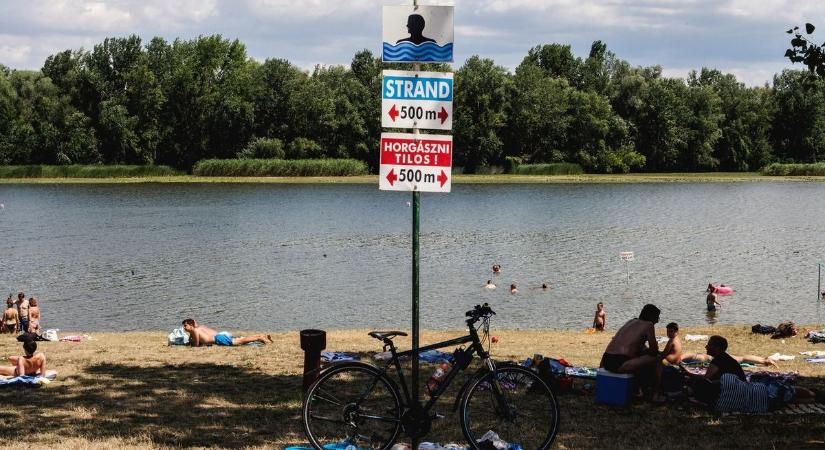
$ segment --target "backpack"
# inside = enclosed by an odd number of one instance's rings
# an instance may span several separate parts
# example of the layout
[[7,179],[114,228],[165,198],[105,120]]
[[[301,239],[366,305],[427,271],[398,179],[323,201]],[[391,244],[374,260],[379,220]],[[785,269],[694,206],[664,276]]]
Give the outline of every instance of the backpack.
[[183,327],[179,327],[172,330],[172,331],[168,336],[168,345],[187,345],[189,341],[189,334],[185,331]]
[[557,393],[568,392],[572,390],[572,377],[566,375],[566,369],[569,365],[565,365],[566,361],[562,361],[552,358],[545,358],[538,364],[537,371],[540,378]]

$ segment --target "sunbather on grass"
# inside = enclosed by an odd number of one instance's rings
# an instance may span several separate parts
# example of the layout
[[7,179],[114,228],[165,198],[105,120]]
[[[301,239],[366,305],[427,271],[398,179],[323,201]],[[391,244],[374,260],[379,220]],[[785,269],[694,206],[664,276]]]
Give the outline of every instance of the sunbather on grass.
[[0,375],[7,376],[17,376],[21,375],[40,376],[45,376],[46,372],[46,356],[41,352],[37,352],[37,344],[33,341],[26,341],[23,345],[25,356],[11,356],[9,359],[12,365],[8,366],[0,366]]
[[198,325],[194,319],[189,318],[182,321],[184,329],[190,335],[189,345],[196,347],[209,345],[232,346],[243,345],[252,342],[260,342],[265,344],[273,342],[271,335],[258,335],[243,337],[234,337],[229,333],[225,331],[218,332],[211,328],[204,325]]

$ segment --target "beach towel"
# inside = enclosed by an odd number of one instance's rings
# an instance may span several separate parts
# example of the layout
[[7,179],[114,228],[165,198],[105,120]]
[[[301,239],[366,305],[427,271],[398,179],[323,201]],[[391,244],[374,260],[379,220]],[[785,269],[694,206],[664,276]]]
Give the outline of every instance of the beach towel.
[[686,334],[685,336],[685,340],[688,341],[701,341],[708,340],[710,336],[706,335],[698,335]]
[[781,354],[777,352],[767,357],[767,359],[775,361],[787,361],[794,360],[796,356]]
[[799,353],[802,355],[812,357],[825,357],[825,351],[804,351]]
[[825,363],[825,357],[819,357],[815,358],[805,358],[806,362],[813,363]]
[[360,360],[360,357],[354,354],[343,352],[335,352],[325,351],[321,353],[321,360],[328,362],[349,361],[355,361]]
[[16,386],[39,387],[52,381],[56,378],[57,372],[53,370],[48,370],[45,377],[35,376],[0,377],[0,387]]
[[596,379],[597,375],[598,369],[585,367],[565,367],[565,374],[569,376],[577,378],[592,379]]
[[71,335],[69,336],[65,336],[59,339],[61,343],[62,342],[80,342],[82,341],[82,337],[77,335]]

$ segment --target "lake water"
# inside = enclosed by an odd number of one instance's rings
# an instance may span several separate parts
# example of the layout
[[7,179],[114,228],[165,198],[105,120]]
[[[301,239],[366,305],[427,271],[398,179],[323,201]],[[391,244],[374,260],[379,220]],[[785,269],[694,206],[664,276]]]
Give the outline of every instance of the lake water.
[[[169,330],[190,316],[217,328],[235,330],[294,330],[304,328],[410,328],[411,279],[411,194],[381,191],[374,185],[149,184],[145,185],[0,185],[0,293],[24,291],[41,299],[44,326],[66,330]],[[421,194],[421,327],[425,329],[461,329],[463,313],[475,304],[488,301],[498,313],[493,327],[581,329],[590,325],[596,302],[605,302],[610,328],[614,328],[650,302],[662,307],[662,322],[676,321],[683,325],[776,323],[785,320],[807,323],[821,322],[821,306],[817,301],[817,260],[825,260],[825,183],[781,182],[704,184],[454,185],[452,194]],[[706,316],[704,288],[711,281],[730,284],[735,290],[715,317]],[[635,261],[626,264],[618,258],[621,251],[635,251]],[[481,288],[489,278],[500,287],[492,292]],[[501,263],[504,272],[493,276],[490,266]],[[507,287],[516,283],[520,292],[511,296]],[[552,284],[547,293],[538,288],[543,281]]]

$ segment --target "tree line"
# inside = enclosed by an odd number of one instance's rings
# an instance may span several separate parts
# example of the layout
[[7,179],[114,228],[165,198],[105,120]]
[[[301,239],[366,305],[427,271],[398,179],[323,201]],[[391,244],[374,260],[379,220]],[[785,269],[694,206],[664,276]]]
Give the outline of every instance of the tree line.
[[[0,164],[158,164],[189,171],[197,161],[208,158],[278,157],[287,159],[350,158],[365,162],[373,172],[377,169],[381,106],[381,70],[408,66],[384,64],[367,49],[354,54],[350,67],[332,66],[306,71],[281,58],[259,62],[249,57],[243,43],[216,35],[169,42],[156,37],[144,45],[140,37],[108,38],[90,50],[68,50],[49,56],[40,71],[11,70],[0,64]],[[484,57],[472,56],[455,72],[454,163],[468,173],[515,162],[532,164],[564,162],[579,164],[589,172],[668,171],[754,171],[771,162],[813,163],[825,158],[825,80],[805,71],[786,70],[774,77],[772,86],[747,87],[732,75],[704,67],[683,79],[663,77],[661,66],[635,67],[613,54],[602,41],[595,41],[586,59],[573,54],[569,45],[550,44],[533,47],[513,72]],[[426,65],[425,70],[452,70],[443,65]]]

